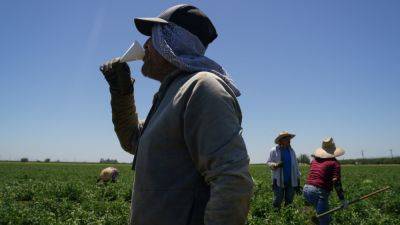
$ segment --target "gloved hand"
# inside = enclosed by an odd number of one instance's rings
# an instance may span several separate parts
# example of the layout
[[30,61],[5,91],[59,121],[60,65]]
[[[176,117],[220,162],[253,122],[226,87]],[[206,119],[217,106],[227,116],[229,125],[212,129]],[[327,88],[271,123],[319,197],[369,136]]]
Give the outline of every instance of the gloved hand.
[[127,63],[125,62],[120,62],[119,59],[121,58],[115,58],[109,61],[108,61],[101,66],[100,69],[109,85],[111,93],[114,93],[122,95],[128,94],[133,92],[133,81],[130,74],[130,69]]
[[277,163],[276,167],[279,168],[283,167],[283,162],[281,161]]
[[296,188],[295,186],[295,191],[297,195],[302,195],[303,194],[303,190],[301,186],[297,186]]
[[342,205],[340,206],[344,209],[348,208],[348,206],[349,204],[347,200],[343,199],[344,200],[341,200]]

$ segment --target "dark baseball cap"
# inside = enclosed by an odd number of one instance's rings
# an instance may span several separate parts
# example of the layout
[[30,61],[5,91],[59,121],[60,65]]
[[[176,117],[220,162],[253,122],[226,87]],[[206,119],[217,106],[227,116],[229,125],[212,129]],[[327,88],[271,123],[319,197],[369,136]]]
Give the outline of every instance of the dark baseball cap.
[[218,35],[214,26],[210,20],[201,10],[196,7],[192,5],[186,4],[182,4],[168,8],[157,17],[149,18],[135,18],[134,21],[136,27],[138,31],[147,36],[151,36],[151,32],[153,25],[158,24],[167,24],[171,22],[187,30],[198,37],[206,48]]

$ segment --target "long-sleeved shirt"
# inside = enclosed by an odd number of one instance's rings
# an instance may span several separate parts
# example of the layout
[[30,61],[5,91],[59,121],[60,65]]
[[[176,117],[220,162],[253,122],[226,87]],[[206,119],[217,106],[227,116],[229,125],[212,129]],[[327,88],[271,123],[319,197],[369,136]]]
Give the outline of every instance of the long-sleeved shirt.
[[[291,178],[291,182],[290,182],[292,187],[296,187],[300,185],[299,182],[300,176],[301,176],[298,165],[295,152],[292,148],[290,148],[291,164],[290,163]],[[271,149],[269,157],[267,161],[267,166],[271,167],[282,160],[282,151],[279,146],[278,144],[277,146]],[[283,168],[276,168],[272,170],[272,181],[276,180],[275,181],[279,187],[285,187],[284,182],[284,175]]]
[[333,180],[339,181],[339,183],[341,179],[340,166],[339,162],[334,158],[325,159],[319,158],[315,158],[311,163],[309,172],[306,183],[323,189],[328,191],[332,191],[334,185]]
[[243,225],[246,221],[253,185],[249,170],[249,159],[242,135],[241,121],[242,117],[240,107],[234,94],[224,81],[213,74],[205,72],[193,74],[173,74],[164,79],[159,90],[155,95],[152,108],[144,124],[138,122],[132,94],[125,96],[112,96],[113,121],[117,135],[124,150],[136,155],[136,169],[134,189],[132,197],[132,207],[131,224],[140,225],[226,225]]

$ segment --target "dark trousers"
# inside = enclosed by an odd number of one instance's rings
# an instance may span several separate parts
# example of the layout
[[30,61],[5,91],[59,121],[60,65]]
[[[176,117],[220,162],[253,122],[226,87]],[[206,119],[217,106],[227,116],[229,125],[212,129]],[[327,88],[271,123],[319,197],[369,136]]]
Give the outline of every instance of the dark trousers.
[[285,203],[285,206],[291,204],[293,201],[294,196],[295,192],[293,187],[290,185],[285,185],[285,187],[278,187],[276,184],[276,182],[274,182],[273,189],[274,195],[273,202],[273,206],[276,208],[280,208],[281,205],[284,199]]

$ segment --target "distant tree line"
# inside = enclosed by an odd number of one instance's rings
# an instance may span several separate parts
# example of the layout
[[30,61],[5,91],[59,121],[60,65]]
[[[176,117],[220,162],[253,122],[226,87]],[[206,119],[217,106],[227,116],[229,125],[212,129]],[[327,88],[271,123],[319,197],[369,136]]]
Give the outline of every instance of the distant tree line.
[[[400,164],[400,157],[386,158],[388,157],[384,158],[368,158],[364,159],[360,158],[356,159],[349,159],[339,160],[341,164],[351,164],[355,165],[362,164]],[[299,163],[308,164],[310,164],[310,160],[311,161],[309,156],[305,154],[300,154],[298,158],[297,159]],[[107,159],[101,158],[99,163],[117,163],[119,162],[115,159],[105,158]],[[20,158],[20,162],[29,162],[29,159],[26,157]],[[43,162],[47,163],[51,162],[50,158],[46,158]],[[53,162],[60,162],[60,160],[57,160]],[[41,162],[40,160],[36,160],[36,162]]]
[[101,158],[100,161],[100,163],[117,163],[119,162],[115,159],[108,159],[110,158],[105,159]]
[[394,157],[392,158],[371,158],[361,159],[363,158],[355,159],[351,159],[339,160],[341,164],[356,164],[354,165],[361,164],[400,164],[400,157]]
[[[349,159],[339,160],[341,164],[352,164],[356,165],[361,164],[400,164],[400,157],[396,157],[390,158],[386,157],[383,157],[379,158],[368,158],[364,159],[360,158],[356,159]],[[298,158],[297,159],[299,163],[308,164],[310,164],[310,160],[311,161],[309,156],[305,154],[300,154]]]
[[[26,157],[24,157],[20,159],[20,162],[29,162],[29,159]],[[43,162],[46,162],[47,163],[51,161],[50,158],[46,158]],[[40,160],[36,160],[36,162],[41,162]]]

